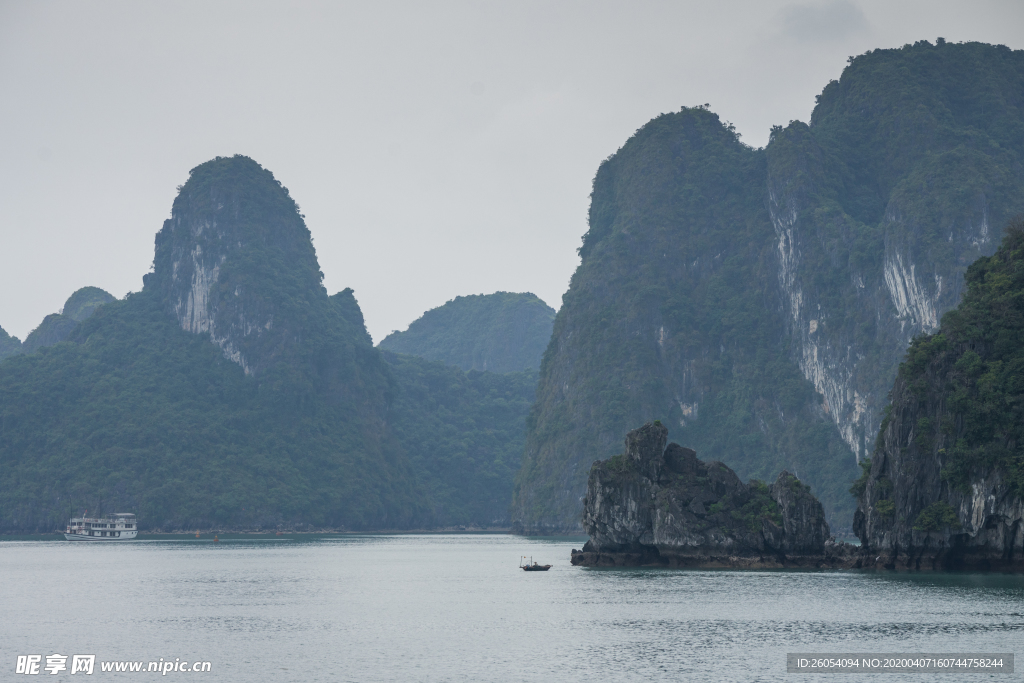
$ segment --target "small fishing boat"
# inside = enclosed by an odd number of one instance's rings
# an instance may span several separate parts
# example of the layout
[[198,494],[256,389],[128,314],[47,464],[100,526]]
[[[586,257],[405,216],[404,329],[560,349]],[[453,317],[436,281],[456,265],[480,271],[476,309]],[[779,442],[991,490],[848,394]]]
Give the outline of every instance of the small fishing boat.
[[521,560],[520,568],[526,571],[546,571],[550,569],[552,565],[541,565],[533,561],[531,556],[529,562],[524,564],[523,561],[527,558],[522,555]]

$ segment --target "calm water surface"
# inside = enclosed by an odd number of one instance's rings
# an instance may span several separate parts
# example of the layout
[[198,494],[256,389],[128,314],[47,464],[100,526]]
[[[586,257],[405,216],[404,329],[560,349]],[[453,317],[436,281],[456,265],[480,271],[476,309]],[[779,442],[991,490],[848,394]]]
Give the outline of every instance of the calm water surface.
[[[768,572],[581,569],[569,565],[570,549],[583,541],[476,535],[403,535],[228,539],[216,544],[206,540],[143,540],[122,544],[21,541],[0,541],[0,680],[78,681],[129,680],[281,681],[794,681],[841,681],[848,675],[786,675],[786,652],[1016,652],[1020,661],[1024,634],[1024,578],[1000,575],[903,575],[851,572]],[[97,654],[95,675],[13,676],[16,654]],[[101,673],[98,661],[157,659],[211,660],[211,674]],[[1023,660],[1013,675],[940,675],[939,680],[1022,680]],[[525,573],[516,568],[522,554],[555,566],[547,573]],[[926,681],[935,675],[858,675],[855,681]]]

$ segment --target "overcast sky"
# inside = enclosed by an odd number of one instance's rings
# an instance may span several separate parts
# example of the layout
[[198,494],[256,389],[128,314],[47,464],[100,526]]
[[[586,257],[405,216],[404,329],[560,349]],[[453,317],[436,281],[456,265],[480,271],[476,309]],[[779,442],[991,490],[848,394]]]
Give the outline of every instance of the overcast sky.
[[329,293],[353,287],[375,341],[457,295],[531,290],[557,309],[576,265],[594,171],[639,127],[657,114],[703,103],[735,125],[747,144],[766,145],[770,125],[808,119],[817,93],[841,72],[849,55],[923,39],[976,40],[1024,48],[1024,1],[873,0],[710,2],[323,2],[74,2],[0,2],[0,326],[21,339],[80,286],[100,286],[118,297],[140,289],[153,258],[153,240],[190,168],[218,155],[247,154],[272,171],[301,206],[312,234]]

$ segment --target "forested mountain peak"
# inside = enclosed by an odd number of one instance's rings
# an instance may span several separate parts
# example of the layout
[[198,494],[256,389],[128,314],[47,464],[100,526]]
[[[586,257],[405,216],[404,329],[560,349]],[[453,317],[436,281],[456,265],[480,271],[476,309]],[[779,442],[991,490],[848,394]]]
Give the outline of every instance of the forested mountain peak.
[[97,287],[88,286],[80,289],[73,293],[64,304],[61,314],[74,320],[80,322],[90,317],[98,307],[116,300],[113,295]]
[[173,203],[171,215],[157,235],[153,272],[145,278],[146,289],[155,289],[183,330],[209,335],[228,358],[242,366],[247,374],[257,375],[314,338],[336,334],[358,337],[358,330],[347,324],[327,297],[311,237],[296,203],[272,173],[246,156],[218,157],[194,168]]
[[[891,196],[917,167],[943,162],[942,156],[954,152],[945,162],[965,166],[965,171],[984,157],[1003,164],[1024,154],[1024,124],[1019,113],[1024,109],[1024,51],[978,43],[919,42],[896,49],[876,49],[853,58],[839,79],[830,82],[818,97],[810,125],[830,164],[829,172],[843,178],[836,195],[847,214],[864,223],[877,223],[885,217]],[[999,229],[1002,223],[988,216],[989,225]]]
[[[668,195],[675,191],[682,175],[689,172],[712,175],[720,174],[731,164],[742,158],[747,163],[759,156],[758,152],[740,143],[733,126],[723,123],[718,115],[703,105],[684,107],[678,112],[662,114],[642,126],[619,150],[600,165],[594,180],[588,219],[589,229],[583,237],[583,244],[579,250],[581,257],[586,258],[598,243],[612,234],[614,229],[629,234],[630,228],[643,222],[650,210],[668,199]],[[633,154],[652,154],[675,171],[666,175],[648,176],[632,174],[624,167]],[[619,206],[627,197],[638,202],[633,208],[638,212],[627,222],[617,221]],[[705,166],[703,171],[690,168],[696,159]],[[695,192],[695,186],[691,185],[684,191]]]
[[551,332],[555,312],[533,293],[496,292],[488,295],[461,296],[426,312],[403,332],[394,332],[379,343],[380,348],[443,362],[463,369],[503,373],[538,369]]

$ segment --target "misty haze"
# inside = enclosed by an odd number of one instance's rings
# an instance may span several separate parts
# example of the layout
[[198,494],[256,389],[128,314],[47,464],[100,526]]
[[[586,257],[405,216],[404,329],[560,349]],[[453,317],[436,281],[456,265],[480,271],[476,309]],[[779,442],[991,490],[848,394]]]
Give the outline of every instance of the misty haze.
[[1024,64],[1019,3],[840,0],[750,3],[194,3],[0,2],[0,82],[5,96],[0,174],[0,549],[3,655],[17,676],[198,676],[220,681],[787,680],[791,673],[885,673],[888,680],[920,680],[919,673],[956,673],[961,681],[1013,673],[1024,608]]

